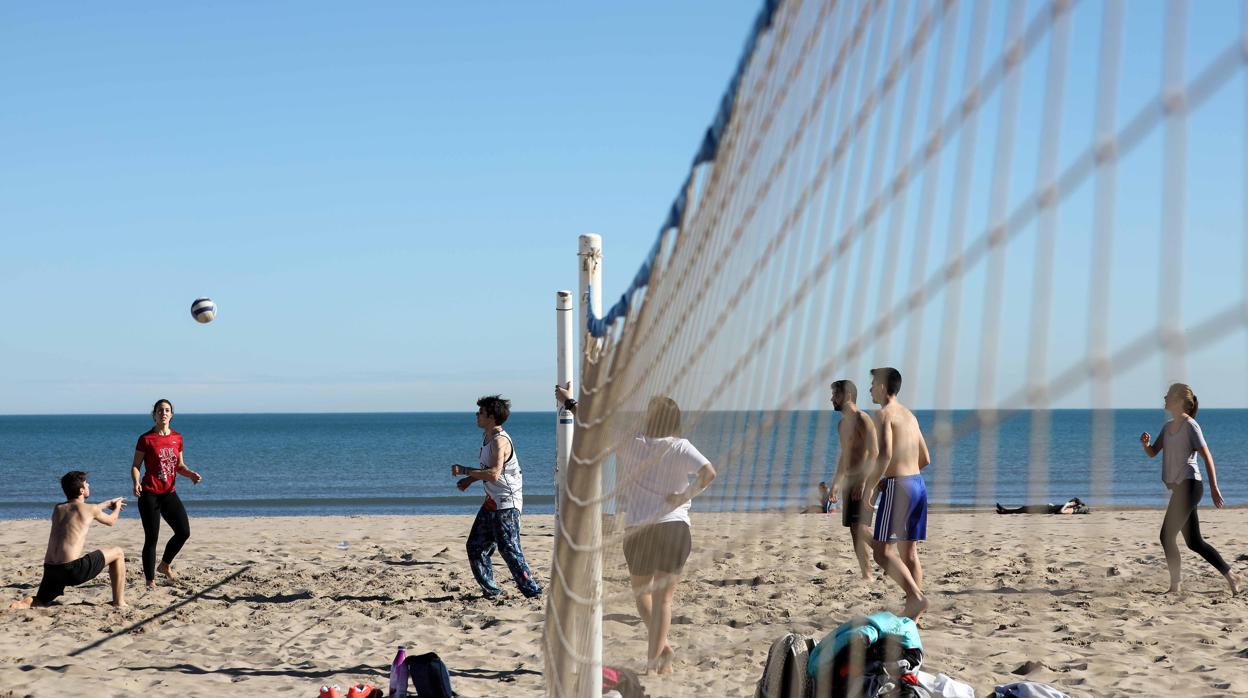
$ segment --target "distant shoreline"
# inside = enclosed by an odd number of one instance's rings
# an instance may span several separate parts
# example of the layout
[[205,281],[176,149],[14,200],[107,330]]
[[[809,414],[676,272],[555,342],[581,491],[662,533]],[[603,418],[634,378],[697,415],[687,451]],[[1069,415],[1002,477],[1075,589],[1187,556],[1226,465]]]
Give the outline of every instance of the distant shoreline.
[[[188,508],[196,520],[252,520],[270,518],[306,518],[310,519],[329,518],[419,518],[434,517],[471,518],[475,513],[479,503],[456,506],[456,510],[399,512],[389,511],[363,512],[353,511],[311,513],[294,509],[308,505],[297,503],[277,504],[272,506],[272,510],[261,513],[240,511],[236,514],[196,513],[193,500],[187,500]],[[1092,505],[1092,513],[1085,516],[1092,517],[1102,513],[1111,513],[1164,510],[1166,505],[1129,504]],[[708,515],[779,516],[798,514],[796,510],[775,508],[771,509],[731,512],[713,511],[694,511],[693,516]],[[931,504],[930,508],[936,512],[962,514],[995,513],[994,507],[942,504]],[[12,516],[5,515],[5,508],[31,507],[27,504],[0,503],[0,521],[28,521],[45,519],[46,515],[27,514]],[[553,516],[553,502],[544,502],[524,511],[527,516]],[[1227,505],[1226,510],[1248,509],[1248,503]],[[1201,509],[1207,515],[1218,510],[1206,503]],[[839,510],[828,514],[839,522]],[[1002,505],[1017,506],[1023,502],[1003,502]],[[1034,514],[1029,516],[1044,517],[1056,515]],[[1073,515],[1074,519],[1084,519],[1085,515]],[[217,507],[221,504],[215,501],[211,507]],[[238,502],[240,510],[246,503]],[[53,503],[46,503],[49,510]]]

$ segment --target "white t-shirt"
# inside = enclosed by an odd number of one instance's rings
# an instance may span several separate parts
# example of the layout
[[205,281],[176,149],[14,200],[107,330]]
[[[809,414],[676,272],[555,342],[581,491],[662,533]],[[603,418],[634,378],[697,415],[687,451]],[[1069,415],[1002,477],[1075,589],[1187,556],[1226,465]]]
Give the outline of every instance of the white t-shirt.
[[618,473],[621,502],[626,510],[626,528],[672,521],[690,522],[688,501],[675,509],[665,500],[669,495],[684,491],[689,484],[689,478],[710,462],[687,439],[676,437],[652,438],[637,436],[617,453]]
[[1163,482],[1169,485],[1179,484],[1187,479],[1201,481],[1201,477],[1197,465],[1197,455],[1199,450],[1207,447],[1202,430],[1194,419],[1187,417],[1175,434],[1168,434],[1168,427],[1175,423],[1172,418],[1162,425],[1153,447],[1163,449]]

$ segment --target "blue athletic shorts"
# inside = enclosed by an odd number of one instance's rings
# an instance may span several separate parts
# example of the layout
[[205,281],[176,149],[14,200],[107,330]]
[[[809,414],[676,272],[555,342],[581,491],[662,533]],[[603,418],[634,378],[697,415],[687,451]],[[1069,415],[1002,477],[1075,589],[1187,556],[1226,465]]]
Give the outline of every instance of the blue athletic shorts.
[[876,541],[883,542],[913,541],[926,540],[927,494],[924,480],[920,474],[907,476],[886,478],[882,480],[883,488],[877,510],[873,537]]

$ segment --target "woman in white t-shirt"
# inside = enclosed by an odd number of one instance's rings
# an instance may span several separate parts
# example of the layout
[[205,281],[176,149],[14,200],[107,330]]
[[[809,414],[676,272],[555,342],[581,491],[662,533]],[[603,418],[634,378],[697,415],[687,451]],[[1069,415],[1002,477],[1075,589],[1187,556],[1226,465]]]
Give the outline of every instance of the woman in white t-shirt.
[[1169,594],[1181,593],[1181,564],[1176,538],[1181,531],[1188,548],[1199,554],[1225,577],[1234,595],[1239,592],[1240,580],[1218,552],[1203,537],[1200,530],[1197,508],[1203,496],[1203,485],[1197,463],[1197,454],[1204,458],[1214,507],[1221,508],[1225,505],[1217,483],[1214,461],[1200,428],[1194,418],[1198,410],[1198,400],[1189,385],[1176,383],[1171,385],[1165,397],[1165,407],[1171,418],[1163,424],[1155,442],[1147,431],[1139,438],[1147,455],[1151,458],[1164,450],[1162,479],[1170,491],[1170,498],[1160,535],[1170,574]]
[[[688,440],[680,437],[681,414],[678,405],[668,397],[655,397],[649,403],[642,433],[629,441],[617,454],[620,483],[620,503],[627,513],[624,550],[639,614],[648,629],[648,669],[661,674],[670,673],[674,653],[668,641],[673,596],[691,548],[689,508],[691,499],[705,489],[717,475],[714,467]],[[691,485],[690,477],[695,475],[696,479]]]

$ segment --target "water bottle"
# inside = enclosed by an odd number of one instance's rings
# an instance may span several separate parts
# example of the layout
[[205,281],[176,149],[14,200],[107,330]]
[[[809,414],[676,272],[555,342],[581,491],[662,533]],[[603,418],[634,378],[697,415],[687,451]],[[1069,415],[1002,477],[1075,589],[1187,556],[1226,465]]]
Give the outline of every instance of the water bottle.
[[389,677],[389,695],[398,698],[406,698],[408,681],[408,671],[406,665],[406,653],[405,646],[399,646],[398,650],[392,665]]

